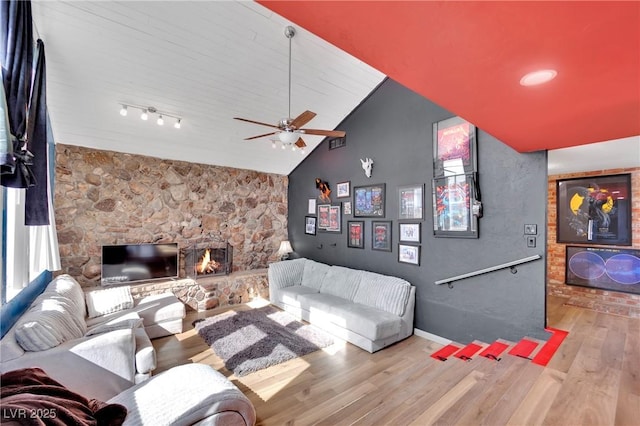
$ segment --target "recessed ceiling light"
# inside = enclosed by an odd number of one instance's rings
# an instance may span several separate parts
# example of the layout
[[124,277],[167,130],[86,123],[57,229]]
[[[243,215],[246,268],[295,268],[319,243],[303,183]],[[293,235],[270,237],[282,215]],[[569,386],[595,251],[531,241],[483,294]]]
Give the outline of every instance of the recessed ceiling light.
[[544,70],[540,70],[529,73],[523,76],[520,80],[520,84],[523,86],[532,86],[542,84],[547,82],[553,79],[557,76],[557,71],[552,69],[548,69]]

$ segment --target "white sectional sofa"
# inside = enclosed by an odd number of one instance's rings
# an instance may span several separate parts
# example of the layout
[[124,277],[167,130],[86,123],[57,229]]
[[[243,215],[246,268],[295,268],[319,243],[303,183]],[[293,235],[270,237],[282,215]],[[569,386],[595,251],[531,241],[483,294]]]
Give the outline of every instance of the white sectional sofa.
[[324,264],[308,259],[302,258],[270,264],[268,272],[270,296],[271,303],[289,312],[306,321],[372,353],[412,335],[415,303],[415,287],[403,279],[371,272]]
[[[156,354],[150,338],[182,331],[182,319],[185,315],[184,305],[172,294],[153,296],[129,303],[126,309],[111,308],[114,312],[92,317],[85,303],[91,299],[70,275],[61,275],[51,281],[49,272],[48,278],[29,284],[41,286],[39,290],[24,289],[33,296],[21,302],[25,306],[18,311],[12,312],[13,308],[9,303],[2,307],[3,335],[0,341],[0,372],[32,367],[40,367],[52,378],[86,397],[107,400],[133,385],[149,378],[156,367]],[[96,301],[107,296],[95,293]]]

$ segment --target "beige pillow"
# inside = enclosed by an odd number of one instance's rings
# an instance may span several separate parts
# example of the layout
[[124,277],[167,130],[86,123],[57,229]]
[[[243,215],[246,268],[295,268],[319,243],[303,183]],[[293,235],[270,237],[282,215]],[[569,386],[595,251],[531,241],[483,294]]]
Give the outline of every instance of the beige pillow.
[[87,292],[85,296],[89,319],[105,315],[110,313],[132,308],[134,304],[129,285],[101,290]]

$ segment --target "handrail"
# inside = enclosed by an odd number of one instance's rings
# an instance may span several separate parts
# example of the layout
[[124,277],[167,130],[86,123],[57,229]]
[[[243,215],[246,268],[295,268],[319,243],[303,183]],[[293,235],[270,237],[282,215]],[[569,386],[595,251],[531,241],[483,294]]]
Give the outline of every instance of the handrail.
[[494,271],[507,268],[512,268],[512,273],[514,269],[514,266],[525,263],[540,259],[542,257],[539,255],[532,256],[509,262],[495,266],[456,276],[445,279],[435,281],[435,285],[448,284],[451,289],[452,287],[452,282],[464,279]]

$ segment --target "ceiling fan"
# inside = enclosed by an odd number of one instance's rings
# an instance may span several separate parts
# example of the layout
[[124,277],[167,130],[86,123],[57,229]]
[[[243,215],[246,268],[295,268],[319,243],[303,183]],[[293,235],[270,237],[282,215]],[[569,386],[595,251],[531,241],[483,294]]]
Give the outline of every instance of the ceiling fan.
[[335,137],[344,137],[347,132],[336,130],[324,130],[301,128],[316,116],[316,113],[308,110],[303,112],[295,118],[291,119],[291,40],[295,34],[295,29],[291,26],[286,26],[284,33],[289,40],[289,104],[289,113],[287,118],[283,118],[275,125],[252,120],[238,117],[234,117],[234,119],[273,128],[278,130],[272,132],[246,138],[243,140],[251,140],[269,136],[276,135],[283,145],[294,145],[301,149],[307,146],[301,136],[305,134]]

